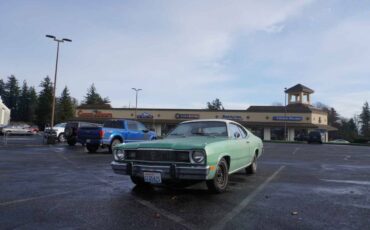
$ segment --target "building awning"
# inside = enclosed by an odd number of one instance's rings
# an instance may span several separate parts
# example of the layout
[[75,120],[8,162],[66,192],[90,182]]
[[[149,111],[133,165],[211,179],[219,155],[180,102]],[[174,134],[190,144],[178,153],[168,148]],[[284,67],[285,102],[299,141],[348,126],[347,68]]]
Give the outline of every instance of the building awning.
[[296,123],[286,122],[288,123],[282,122],[243,122],[243,126],[244,125],[247,127],[285,127],[285,125],[289,128],[300,128],[319,129],[323,129],[327,131],[334,131],[338,130],[336,128],[329,125],[314,124],[308,123]]

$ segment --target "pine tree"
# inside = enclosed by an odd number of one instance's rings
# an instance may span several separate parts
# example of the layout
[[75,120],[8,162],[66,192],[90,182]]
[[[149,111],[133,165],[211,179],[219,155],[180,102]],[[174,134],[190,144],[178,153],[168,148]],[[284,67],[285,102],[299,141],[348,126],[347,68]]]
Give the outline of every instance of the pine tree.
[[5,84],[3,80],[4,79],[0,79],[0,96],[2,100],[4,100],[5,94]]
[[36,91],[34,87],[30,87],[28,92],[30,93],[28,94],[29,100],[28,113],[27,119],[29,122],[34,123],[36,122],[36,111],[38,103],[38,97]]
[[360,128],[361,134],[366,138],[370,138],[370,110],[368,102],[365,102],[362,108],[362,111],[360,115],[359,115],[361,127]]
[[6,83],[4,89],[5,89],[4,98],[4,103],[10,110],[11,108],[11,120],[16,121],[18,121],[19,116],[18,111],[18,102],[19,98],[20,90],[18,83],[18,81],[14,75],[11,75]]
[[64,122],[68,120],[74,116],[74,107],[73,100],[70,95],[69,91],[67,87],[65,87],[61,94],[60,98],[58,99],[57,108],[57,118],[58,122]]
[[85,99],[81,107],[91,107],[91,106],[95,108],[111,108],[110,103],[110,101],[108,97],[102,98],[95,88],[94,84],[93,83],[87,91],[87,95],[86,93]]
[[207,106],[208,110],[224,110],[224,107],[222,106],[222,102],[217,98],[211,102],[207,102]]
[[26,81],[24,81],[22,87],[19,98],[19,102],[17,111],[19,120],[26,122],[29,122],[29,113],[28,115],[30,102],[29,93],[29,89]]
[[42,89],[39,94],[37,106],[36,111],[36,122],[38,126],[42,129],[46,126],[44,125],[50,124],[51,120],[51,115],[53,96],[53,88],[52,83],[49,77],[48,76],[44,78],[44,80],[39,84]]

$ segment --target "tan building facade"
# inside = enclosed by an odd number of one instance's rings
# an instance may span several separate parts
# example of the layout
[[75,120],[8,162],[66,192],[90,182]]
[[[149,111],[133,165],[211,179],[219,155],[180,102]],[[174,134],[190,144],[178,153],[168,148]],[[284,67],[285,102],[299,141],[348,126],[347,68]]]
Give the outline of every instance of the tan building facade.
[[[214,119],[214,118],[234,120],[240,123],[265,140],[285,140],[294,141],[294,138],[301,133],[307,133],[313,130],[320,130],[327,140],[328,136],[327,132],[333,129],[327,124],[327,113],[310,105],[310,94],[314,92],[303,85],[298,85],[286,90],[289,100],[288,106],[252,106],[245,110],[222,110],[214,111],[203,109],[168,109],[138,108],[137,110],[133,108],[92,109],[77,109],[76,114],[76,119],[80,120],[100,122],[109,119],[136,119],[144,123],[147,127],[153,128],[160,137],[165,134],[179,123],[183,121],[197,119]],[[303,101],[303,96],[307,99]]]

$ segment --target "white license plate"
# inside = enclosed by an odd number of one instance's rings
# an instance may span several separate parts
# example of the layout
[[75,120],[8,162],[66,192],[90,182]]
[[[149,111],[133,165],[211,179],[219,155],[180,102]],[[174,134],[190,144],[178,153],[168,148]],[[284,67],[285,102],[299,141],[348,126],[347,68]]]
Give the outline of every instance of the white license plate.
[[156,184],[162,183],[161,179],[161,175],[160,173],[152,172],[144,172],[144,181],[149,183]]
[[86,143],[90,143],[92,141],[90,139],[86,139]]

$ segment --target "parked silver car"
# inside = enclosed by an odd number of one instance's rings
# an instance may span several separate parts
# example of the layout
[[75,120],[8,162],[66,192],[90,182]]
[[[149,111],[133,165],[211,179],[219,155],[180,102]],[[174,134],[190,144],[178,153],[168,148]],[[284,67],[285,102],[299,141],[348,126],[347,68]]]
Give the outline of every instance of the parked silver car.
[[28,128],[30,127],[24,126],[19,126],[9,125],[11,126],[6,126],[2,129],[2,133],[8,135],[32,135],[33,133],[31,129]]

